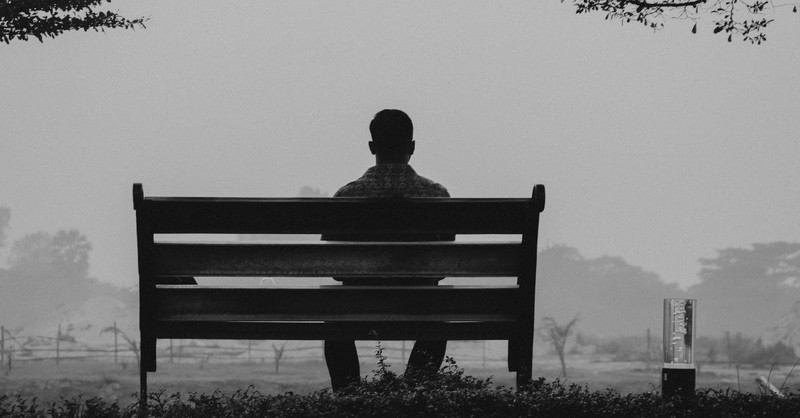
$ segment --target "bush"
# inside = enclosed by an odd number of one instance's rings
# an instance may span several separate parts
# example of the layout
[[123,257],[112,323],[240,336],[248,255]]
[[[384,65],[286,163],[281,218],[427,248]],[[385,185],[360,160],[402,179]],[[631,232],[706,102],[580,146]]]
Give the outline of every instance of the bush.
[[716,363],[726,360],[730,364],[751,364],[759,367],[779,365],[791,365],[798,361],[793,348],[781,342],[766,347],[761,340],[742,336],[741,332],[733,336],[728,334],[723,338],[699,337],[697,341],[696,350],[699,361],[710,363]]
[[754,350],[746,357],[746,362],[760,366],[771,365],[788,365],[796,363],[798,360],[793,348],[780,342],[766,348],[759,339]]
[[[580,386],[559,381],[535,380],[518,389],[496,386],[490,380],[465,376],[452,359],[437,373],[396,376],[379,358],[379,366],[372,378],[362,380],[336,393],[326,389],[301,396],[290,392],[279,395],[262,395],[251,388],[228,395],[217,392],[210,394],[189,393],[186,398],[179,394],[151,393],[147,401],[147,415],[154,417],[401,417],[411,416],[432,417],[522,417],[526,416],[615,417],[645,416],[652,417],[705,417],[796,416],[800,406],[800,394],[787,393],[783,397],[706,389],[697,391],[694,397],[663,399],[659,393],[632,394],[623,396],[614,391],[591,392]],[[65,400],[58,404],[42,406],[22,398],[3,395],[0,399],[0,417],[138,417],[138,403],[122,409],[114,403],[108,404],[98,398]]]

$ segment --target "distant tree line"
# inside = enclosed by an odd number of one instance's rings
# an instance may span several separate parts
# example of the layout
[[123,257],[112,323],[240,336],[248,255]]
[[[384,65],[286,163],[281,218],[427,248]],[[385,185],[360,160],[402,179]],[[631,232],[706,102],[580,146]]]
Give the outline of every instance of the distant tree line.
[[[800,343],[800,326],[791,327],[800,320],[800,286],[800,242],[754,243],[751,248],[730,248],[719,250],[716,257],[700,260],[699,283],[685,290],[661,280],[657,274],[629,264],[623,258],[610,256],[586,258],[575,248],[564,245],[550,245],[538,254],[536,324],[564,325],[577,315],[582,319],[568,331],[601,336],[643,335],[648,328],[657,334],[661,329],[663,298],[698,298],[698,326],[703,336],[718,338],[730,333],[756,339],[769,330],[771,336],[764,344],[782,341],[790,345]],[[0,268],[0,316],[10,323],[12,318],[31,320],[45,315],[66,302],[79,304],[104,287],[105,294],[113,294],[132,306],[137,303],[136,293],[104,284],[89,276],[89,258],[92,246],[87,237],[74,229],[63,229],[54,233],[44,232],[29,233],[9,245],[7,233],[12,215],[7,207],[0,207],[0,253],[6,254],[6,268]],[[325,192],[305,187],[299,194],[309,196],[325,196]]]
[[[773,344],[767,344],[762,339],[745,336],[740,333],[728,332],[721,336],[697,336],[695,348],[695,364],[752,365],[758,367],[767,367],[775,365],[794,365],[798,360],[794,348],[783,342],[779,341]],[[652,366],[660,368],[663,361],[662,340],[659,336],[654,336],[649,342],[645,334],[630,336],[617,336],[605,338],[578,333],[568,354],[590,354],[607,357],[611,361],[627,362],[632,361],[650,362]]]
[[757,337],[788,314],[800,299],[800,243],[774,242],[753,244],[752,248],[730,248],[719,250],[715,258],[700,259],[699,283],[685,290],[676,285],[663,282],[658,275],[629,264],[619,257],[604,256],[592,259],[582,256],[577,249],[563,245],[553,245],[541,251],[538,260],[536,312],[540,319],[549,316],[565,322],[576,314],[581,314],[580,332],[590,332],[601,336],[642,334],[648,328],[661,331],[662,300],[666,298],[698,298],[698,325],[704,335],[721,335],[731,332]]

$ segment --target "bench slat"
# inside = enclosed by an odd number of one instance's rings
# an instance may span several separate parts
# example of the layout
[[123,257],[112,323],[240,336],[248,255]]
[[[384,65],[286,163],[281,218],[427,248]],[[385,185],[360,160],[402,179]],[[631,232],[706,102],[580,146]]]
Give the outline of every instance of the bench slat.
[[336,198],[255,199],[237,198],[171,198],[148,197],[139,203],[137,214],[151,229],[153,233],[290,234],[446,234],[518,234],[523,232],[526,217],[536,203],[530,199],[487,199],[431,198],[403,199]]
[[435,322],[361,322],[357,323],[349,322],[323,323],[301,322],[297,323],[233,322],[191,321],[161,321],[154,324],[154,333],[157,338],[248,339],[303,340],[345,339],[364,340],[417,340],[421,339],[448,340],[507,340],[517,331],[513,322],[453,322],[449,323]]
[[326,286],[315,288],[229,288],[205,286],[158,286],[153,294],[156,320],[253,321],[275,320],[280,321],[344,321],[361,319],[407,321],[415,317],[417,321],[434,321],[449,318],[453,320],[512,320],[519,311],[519,293],[516,286],[489,287],[413,286]]
[[183,244],[161,243],[153,245],[154,276],[246,276],[353,277],[446,277],[515,277],[520,275],[522,270],[521,244],[497,243],[431,243],[319,243],[297,244]]

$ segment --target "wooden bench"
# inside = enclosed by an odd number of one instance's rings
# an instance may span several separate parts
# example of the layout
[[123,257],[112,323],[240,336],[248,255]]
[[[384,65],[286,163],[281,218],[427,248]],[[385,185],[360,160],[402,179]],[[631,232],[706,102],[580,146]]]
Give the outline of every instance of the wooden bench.
[[[538,222],[545,203],[545,186],[535,185],[531,198],[426,198],[398,199],[352,198],[235,198],[145,197],[141,183],[132,185],[137,227],[140,305],[141,357],[141,398],[146,400],[148,372],[156,371],[156,340],[168,338],[306,340],[342,339],[395,340],[439,339],[454,340],[508,340],[508,370],[516,372],[518,385],[531,379]],[[516,277],[516,284],[470,286],[343,286],[332,283],[328,286],[246,287],[195,285],[192,277],[297,277],[353,277]],[[387,234],[398,237],[411,234],[477,235],[488,234],[515,235],[512,242],[298,242],[256,243],[226,242],[206,243],[169,242],[169,234]]]

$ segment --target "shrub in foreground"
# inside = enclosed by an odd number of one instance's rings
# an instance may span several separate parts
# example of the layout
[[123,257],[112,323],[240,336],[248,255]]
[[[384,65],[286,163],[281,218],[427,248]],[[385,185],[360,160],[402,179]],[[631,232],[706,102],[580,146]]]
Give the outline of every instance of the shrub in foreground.
[[[519,416],[578,417],[746,417],[758,416],[779,417],[796,417],[800,408],[800,394],[787,393],[782,396],[750,394],[732,391],[698,390],[693,398],[664,399],[657,393],[621,395],[614,391],[592,392],[578,385],[540,379],[518,389],[496,386],[488,379],[478,379],[464,374],[451,359],[439,373],[397,376],[380,360],[372,378],[363,380],[336,393],[326,390],[305,394],[264,395],[250,388],[228,396],[218,391],[212,394],[190,393],[186,396],[161,392],[149,394],[146,415],[154,417],[403,417],[410,416],[433,417],[515,417]],[[0,396],[0,417],[137,417],[138,403],[122,408],[115,403],[107,403],[97,398],[64,400],[56,404],[43,405],[18,397]]]

